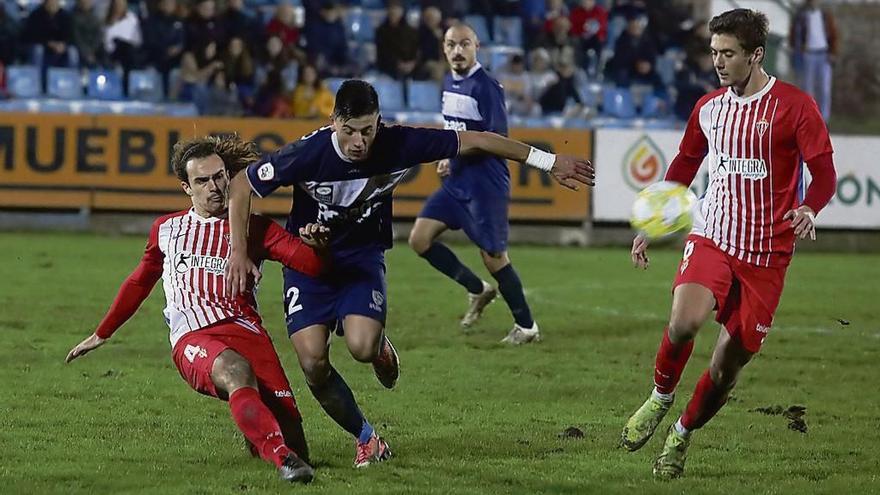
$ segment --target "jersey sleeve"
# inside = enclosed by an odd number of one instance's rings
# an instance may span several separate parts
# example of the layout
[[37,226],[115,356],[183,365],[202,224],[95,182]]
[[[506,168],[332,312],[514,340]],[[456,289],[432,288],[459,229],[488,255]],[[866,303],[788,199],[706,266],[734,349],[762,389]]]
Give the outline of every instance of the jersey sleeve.
[[252,190],[260,197],[266,197],[280,187],[293,185],[305,179],[310,162],[303,158],[309,148],[310,143],[309,139],[313,137],[315,132],[287,145],[277,151],[266,155],[259,161],[250,165],[246,169],[247,177]]
[[707,98],[704,96],[694,107],[688,120],[679,148],[679,153],[684,156],[693,159],[699,158],[701,161],[708,152],[708,141],[704,133],[700,124],[700,111]]
[[452,158],[458,155],[460,145],[458,133],[453,130],[408,127],[400,126],[400,132],[402,156],[403,163],[410,167],[423,163],[433,162],[438,160]]
[[289,268],[313,277],[319,275],[324,267],[323,261],[313,248],[307,245],[299,238],[293,235],[268,218],[260,215],[252,215],[250,223],[250,237],[254,243],[251,250],[252,259],[268,259],[279,262]]
[[833,152],[829,134],[825,123],[814,99],[804,94],[804,101],[796,126],[796,140],[802,159],[808,163],[815,158],[820,155]]
[[148,296],[157,282],[162,277],[164,256],[158,245],[158,234],[159,220],[153,224],[147,244],[140,263],[122,284],[110,308],[98,326],[95,332],[98,337],[107,339],[133,315]]
[[480,114],[483,118],[486,130],[492,132],[506,136],[508,135],[508,127],[505,103],[505,98],[503,88],[494,80],[490,84],[486,84],[484,89],[478,100],[478,107]]

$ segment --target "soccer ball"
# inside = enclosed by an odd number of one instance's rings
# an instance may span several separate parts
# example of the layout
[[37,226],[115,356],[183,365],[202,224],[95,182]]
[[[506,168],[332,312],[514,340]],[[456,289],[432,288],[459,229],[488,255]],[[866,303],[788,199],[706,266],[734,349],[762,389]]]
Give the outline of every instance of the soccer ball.
[[693,225],[692,209],[696,201],[696,196],[685,186],[679,183],[671,181],[661,181],[653,184],[639,192],[633,205],[630,223],[633,228],[642,233],[650,239],[659,239],[683,230],[689,230]]

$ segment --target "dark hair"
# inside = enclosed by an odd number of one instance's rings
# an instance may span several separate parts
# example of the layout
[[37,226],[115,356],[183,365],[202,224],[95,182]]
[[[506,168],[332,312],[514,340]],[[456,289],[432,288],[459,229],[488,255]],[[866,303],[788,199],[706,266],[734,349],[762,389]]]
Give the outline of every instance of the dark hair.
[[238,134],[219,136],[205,136],[178,142],[174,145],[171,160],[172,166],[178,178],[185,183],[189,181],[186,165],[190,160],[205,158],[215,154],[221,158],[229,175],[233,176],[248,165],[260,159],[260,154],[255,143],[248,141],[243,141]]
[[347,120],[379,112],[379,106],[378,95],[374,87],[365,81],[353,79],[343,82],[336,94],[334,108],[332,117]]
[[728,11],[712,18],[709,24],[710,34],[725,34],[735,36],[746,52],[752,53],[759,47],[766,47],[769,27],[769,23],[765,14],[754,10],[741,8]]

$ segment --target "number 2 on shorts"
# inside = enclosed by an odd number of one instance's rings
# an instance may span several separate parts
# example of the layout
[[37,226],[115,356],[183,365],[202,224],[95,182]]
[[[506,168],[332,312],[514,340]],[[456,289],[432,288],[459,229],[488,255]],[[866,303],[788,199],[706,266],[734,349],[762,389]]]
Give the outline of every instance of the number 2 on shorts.
[[293,314],[303,309],[302,305],[297,303],[300,293],[299,289],[295,287],[291,287],[287,289],[286,297],[289,298],[287,313],[288,316]]

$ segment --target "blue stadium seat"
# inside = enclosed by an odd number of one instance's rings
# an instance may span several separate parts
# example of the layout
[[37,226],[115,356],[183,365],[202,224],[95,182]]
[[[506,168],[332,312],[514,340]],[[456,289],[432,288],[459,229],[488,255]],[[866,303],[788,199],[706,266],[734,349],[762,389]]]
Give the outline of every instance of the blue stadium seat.
[[36,97],[40,95],[42,86],[41,79],[40,68],[36,66],[24,65],[12,65],[7,68],[7,85],[9,93],[16,98],[23,98]]
[[507,17],[497,16],[493,19],[494,27],[495,43],[520,47],[524,46],[522,31],[522,21],[520,17]]
[[672,56],[665,54],[656,58],[656,71],[665,85],[669,86],[675,83],[675,75],[678,63],[676,59]]
[[160,102],[163,98],[163,90],[161,76],[156,70],[133,70],[129,73],[128,88],[128,95],[130,99],[151,102]]
[[294,62],[289,64],[281,71],[281,75],[285,90],[288,91],[293,91],[297,85],[299,70],[298,65]]
[[411,81],[409,84],[409,91],[408,96],[409,104],[408,108],[415,111],[438,112],[441,110],[441,88],[439,84],[433,81]]
[[485,17],[481,15],[466,15],[464,21],[473,28],[482,45],[490,45],[492,41],[487,21]]
[[326,78],[324,81],[330,91],[335,95],[335,94],[346,79],[347,78]]
[[87,94],[90,98],[94,98],[102,100],[121,100],[123,97],[123,84],[121,75],[117,72],[113,70],[101,69],[93,69],[88,72],[87,89]]
[[632,95],[629,88],[607,87],[603,91],[603,114],[610,116],[622,118],[633,118],[637,115]]
[[69,99],[77,99],[83,97],[83,92],[82,75],[78,69],[68,68],[50,67],[47,72],[47,94],[56,98]]
[[380,108],[383,111],[400,111],[405,109],[404,97],[402,83],[388,78],[383,77],[368,82],[373,84],[379,96]]
[[344,22],[349,39],[356,41],[374,41],[375,30],[378,25],[374,23],[374,19],[368,11],[360,8],[353,8],[348,10],[344,17]]
[[484,54],[481,63],[483,63],[492,71],[496,73],[504,69],[509,62],[512,56],[517,54],[525,56],[522,48],[510,46],[491,46],[481,50]]
[[39,113],[46,113],[69,114],[76,113],[72,101],[52,99],[46,99],[42,100],[39,100]]
[[658,118],[666,116],[668,113],[668,104],[666,100],[653,94],[646,94],[641,106],[640,116],[648,118]]

